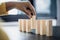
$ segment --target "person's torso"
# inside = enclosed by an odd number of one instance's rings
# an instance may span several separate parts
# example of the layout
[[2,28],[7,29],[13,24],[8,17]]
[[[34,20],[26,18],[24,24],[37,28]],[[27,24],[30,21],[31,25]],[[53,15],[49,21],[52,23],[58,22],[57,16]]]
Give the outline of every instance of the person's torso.
[[3,2],[0,6],[0,16],[5,15],[7,15],[6,8],[5,2],[4,4]]
[[9,40],[8,36],[7,35],[2,29],[1,27],[0,30],[0,40]]

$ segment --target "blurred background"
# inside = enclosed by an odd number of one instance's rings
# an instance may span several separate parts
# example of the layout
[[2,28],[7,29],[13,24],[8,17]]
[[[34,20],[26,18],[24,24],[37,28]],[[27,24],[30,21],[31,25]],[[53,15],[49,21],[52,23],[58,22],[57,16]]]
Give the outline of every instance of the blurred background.
[[[52,19],[53,23],[52,21],[53,25],[53,26],[57,26],[55,25],[60,26],[60,24],[59,19],[60,21],[59,16],[59,1],[58,0],[12,0],[14,1],[30,1],[31,3],[35,8],[37,17],[35,18],[38,19]],[[1,20],[0,21],[9,22],[17,22],[19,18],[20,19],[28,19],[28,17],[23,11],[19,10],[18,10],[15,8],[13,9],[9,11],[8,10],[8,15],[6,16],[0,16],[0,19],[3,19]],[[2,0],[4,1],[0,0],[0,4],[2,2],[6,2],[13,1],[11,0]]]
[[[28,1],[26,2],[30,1],[31,3],[34,7],[35,8],[37,17],[36,18],[37,20],[42,19],[52,19],[52,23],[53,27],[54,36],[59,36],[60,38],[60,30],[59,32],[60,28],[60,0],[13,0],[14,1]],[[7,33],[7,30],[6,29],[13,31],[12,30],[15,30],[20,29],[19,28],[18,24],[18,19],[28,19],[28,17],[25,13],[20,10],[18,10],[14,8],[14,9],[11,10],[7,13],[10,15],[4,16],[0,16],[0,23],[1,21],[4,27],[4,30],[6,30]],[[4,1],[0,0],[0,4],[1,2],[5,2],[12,1],[12,0],[2,0]],[[18,27],[18,28],[14,29],[13,29],[11,30],[11,29],[8,29],[13,27]],[[15,31],[13,32],[17,33]],[[8,35],[10,33],[9,31]],[[13,35],[12,33],[11,35]],[[6,26],[8,27],[5,27]],[[12,37],[11,36],[11,38],[12,38]]]

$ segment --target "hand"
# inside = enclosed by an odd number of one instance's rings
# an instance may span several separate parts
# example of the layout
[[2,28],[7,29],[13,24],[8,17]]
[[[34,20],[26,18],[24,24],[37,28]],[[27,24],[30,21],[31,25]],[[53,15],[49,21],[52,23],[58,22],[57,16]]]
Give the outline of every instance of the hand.
[[29,2],[21,2],[16,4],[17,8],[18,9],[19,9],[25,12],[29,17],[30,19],[34,14],[35,16],[35,10],[31,3]]
[[21,10],[27,14],[30,19],[33,15],[37,14],[35,12],[35,10],[31,3],[29,2],[7,2],[6,4],[7,6],[8,11],[9,10],[13,8],[17,8],[17,9]]

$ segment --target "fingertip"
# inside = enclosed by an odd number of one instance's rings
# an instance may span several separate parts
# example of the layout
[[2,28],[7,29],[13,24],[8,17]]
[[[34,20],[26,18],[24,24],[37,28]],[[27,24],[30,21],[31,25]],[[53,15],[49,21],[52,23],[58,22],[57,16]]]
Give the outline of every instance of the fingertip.
[[33,16],[33,13],[30,14]]
[[35,14],[35,13],[31,13],[32,16],[37,14]]
[[30,15],[28,15],[29,19],[33,17]]

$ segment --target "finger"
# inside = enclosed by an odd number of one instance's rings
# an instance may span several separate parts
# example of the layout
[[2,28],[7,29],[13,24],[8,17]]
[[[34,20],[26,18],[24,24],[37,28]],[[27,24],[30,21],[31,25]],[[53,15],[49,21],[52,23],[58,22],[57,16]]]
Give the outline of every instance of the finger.
[[27,15],[31,18],[32,18],[31,11],[29,10],[27,10],[29,15]]
[[26,9],[30,11],[31,13],[31,15],[33,15],[32,11],[27,7]]
[[32,16],[30,10],[27,10],[25,7],[23,11],[27,14],[27,15],[30,19]]
[[32,13],[34,15],[36,15],[35,9],[34,8],[30,2],[24,2],[25,7],[29,9]]
[[35,9],[30,2],[29,4],[28,4],[31,11],[33,15],[36,15]]

